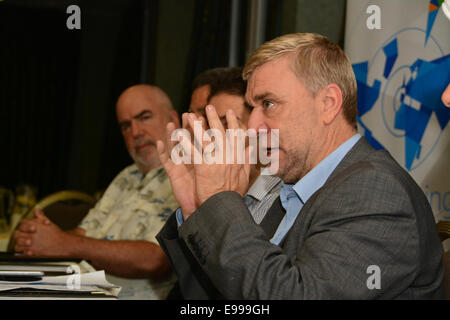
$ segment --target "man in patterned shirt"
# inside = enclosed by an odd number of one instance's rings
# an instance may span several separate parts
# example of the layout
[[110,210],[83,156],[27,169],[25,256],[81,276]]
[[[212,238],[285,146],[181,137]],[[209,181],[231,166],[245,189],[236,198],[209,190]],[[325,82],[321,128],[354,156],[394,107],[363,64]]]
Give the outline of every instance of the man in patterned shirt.
[[179,118],[168,97],[160,88],[147,85],[136,85],[125,90],[118,99],[116,109],[119,126],[134,164],[121,171],[107,189],[103,196],[75,230],[65,232],[49,221],[40,211],[35,211],[35,220],[23,220],[14,235],[16,242],[15,250],[28,256],[55,257],[72,259],[77,258],[89,260],[94,267],[106,271],[110,281],[122,287],[119,298],[146,299],[164,299],[173,285],[174,279],[169,263],[155,237],[169,216],[178,206],[172,192],[169,180],[159,161],[156,149],[156,140],[166,138],[166,126],[170,121],[179,126]]

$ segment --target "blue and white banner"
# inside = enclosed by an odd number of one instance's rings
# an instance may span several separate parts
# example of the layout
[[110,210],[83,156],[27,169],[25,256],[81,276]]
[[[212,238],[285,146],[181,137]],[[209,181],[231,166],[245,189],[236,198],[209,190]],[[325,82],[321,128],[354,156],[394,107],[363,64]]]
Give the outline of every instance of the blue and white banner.
[[450,109],[445,107],[441,101],[441,95],[450,81],[450,20],[442,11],[443,0],[381,0],[377,1],[347,0],[345,50],[352,62],[358,84],[358,125],[360,130],[375,148],[385,148],[413,177],[422,188],[431,204],[436,220],[450,219],[450,127],[449,123]]

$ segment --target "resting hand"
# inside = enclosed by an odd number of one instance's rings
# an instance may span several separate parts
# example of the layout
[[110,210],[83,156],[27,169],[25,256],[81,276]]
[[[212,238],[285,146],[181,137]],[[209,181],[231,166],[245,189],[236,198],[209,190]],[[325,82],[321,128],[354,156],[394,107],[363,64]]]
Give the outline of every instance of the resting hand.
[[30,220],[22,220],[18,228],[13,235],[16,243],[14,248],[16,252],[20,252],[28,256],[51,257],[63,257],[67,252],[69,245],[67,241],[67,234],[54,224],[48,220],[45,216]]

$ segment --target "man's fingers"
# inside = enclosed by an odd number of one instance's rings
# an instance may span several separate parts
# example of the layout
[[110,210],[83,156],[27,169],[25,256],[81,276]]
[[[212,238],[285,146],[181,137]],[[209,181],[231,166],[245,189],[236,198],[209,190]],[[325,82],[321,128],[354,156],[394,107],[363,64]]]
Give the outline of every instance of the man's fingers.
[[228,129],[235,130],[240,129],[240,125],[239,122],[232,109],[228,109],[226,113],[226,117],[227,121]]
[[[174,141],[172,140],[172,136],[173,134],[177,129],[173,122],[171,122],[167,124],[166,129],[166,146],[167,152],[169,155],[172,149],[173,149],[177,142],[176,140]],[[178,129],[178,130],[182,130],[180,129]]]
[[191,115],[195,115],[192,113],[183,113],[182,116],[182,128],[188,131],[192,138],[193,135],[194,137],[194,123],[190,121],[190,119]]
[[30,238],[26,237],[20,237],[16,239],[15,238],[16,244],[17,246],[26,247],[28,247],[32,245],[32,240]]
[[256,162],[254,159],[252,160],[253,155],[256,149],[254,145],[249,145],[247,149],[246,147],[245,157],[245,161],[244,168],[245,176],[247,177],[247,181],[249,180],[250,176],[252,162]]
[[34,211],[34,215],[37,221],[38,221],[44,224],[49,225],[51,222],[45,215],[43,211],[40,209],[35,209]]
[[30,249],[26,247],[18,246],[16,245],[14,248],[15,251],[21,253],[22,253],[26,256],[33,256],[33,251]]
[[22,220],[18,228],[19,231],[24,232],[31,233],[36,231],[36,227],[32,221],[30,220]]
[[203,130],[207,130],[207,123],[206,119],[202,116],[200,116],[199,115],[198,120],[200,120],[202,124],[202,128]]
[[189,130],[189,118],[188,120],[189,113],[183,113],[182,116],[182,128],[185,129]]
[[28,250],[30,249],[27,247],[21,246],[16,244],[14,247],[14,251],[16,252],[23,253]]
[[21,237],[23,237],[23,236],[28,234],[29,233],[25,233],[18,230],[16,230],[13,234],[13,239],[16,240]]
[[201,122],[194,113],[190,113],[187,117],[190,128],[194,128],[193,133],[191,136],[193,141],[184,141],[185,139],[181,142],[184,150],[191,150],[193,158],[192,163],[197,163],[202,161],[202,151],[204,146],[203,135],[204,134],[203,125],[197,126],[194,124],[199,121]]
[[222,122],[219,117],[213,105],[207,105],[205,109],[208,123],[210,128],[213,129],[217,129],[224,133],[225,131]]
[[173,164],[178,164],[182,163],[187,164],[193,163],[192,152],[193,147],[191,141],[192,137],[188,130],[184,128],[182,129],[177,129],[173,124],[169,123],[167,127],[167,135],[166,145],[170,146],[165,149],[168,158],[170,157],[171,162],[167,159],[165,160],[170,162],[170,167]]
[[172,136],[173,132],[177,129],[174,123],[171,122],[167,124],[166,129],[166,141],[158,140],[156,143],[157,150],[158,154],[158,157],[161,163],[166,171],[169,171],[173,163],[172,162],[170,157],[171,153],[172,150],[176,142],[172,141]]
[[37,208],[33,211],[35,218],[40,218],[45,217],[45,216],[44,212],[40,209]]
[[163,141],[159,140],[156,143],[157,150],[159,159],[162,165],[165,166],[169,159],[167,152],[166,147]]
[[28,233],[24,233],[16,230],[13,236],[14,240],[14,251],[19,252],[26,253],[24,252],[30,251],[30,247],[32,244],[32,240],[29,235]]
[[226,117],[228,126],[227,135],[227,145],[230,151],[232,151],[234,156],[231,158],[231,155],[226,154],[228,159],[232,161],[233,164],[244,164],[246,160],[245,148],[246,140],[246,134],[244,130],[240,126],[239,122],[232,109],[226,111]]

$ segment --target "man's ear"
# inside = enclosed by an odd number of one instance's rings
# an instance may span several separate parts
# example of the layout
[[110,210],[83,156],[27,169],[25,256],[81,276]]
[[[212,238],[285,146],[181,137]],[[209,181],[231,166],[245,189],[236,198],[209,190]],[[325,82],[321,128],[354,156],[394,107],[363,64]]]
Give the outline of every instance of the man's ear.
[[328,125],[332,123],[340,112],[342,108],[343,99],[342,95],[342,91],[338,85],[334,84],[329,84],[326,88],[322,89],[319,94],[319,98],[321,103],[322,120],[325,125]]
[[171,110],[170,113],[170,122],[172,122],[174,123],[176,128],[180,128],[181,126],[180,119],[178,114],[176,110]]

